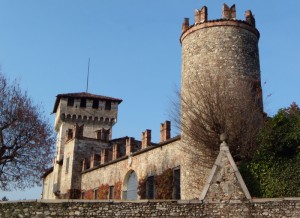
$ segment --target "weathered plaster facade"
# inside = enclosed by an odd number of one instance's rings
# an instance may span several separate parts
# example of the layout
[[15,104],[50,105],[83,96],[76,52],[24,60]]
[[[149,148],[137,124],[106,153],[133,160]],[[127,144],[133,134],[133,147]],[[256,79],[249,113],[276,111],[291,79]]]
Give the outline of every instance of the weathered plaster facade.
[[[114,186],[114,184],[118,182],[122,182],[122,193],[126,192],[127,188],[126,179],[128,174],[133,170],[137,175],[138,180],[151,176],[160,175],[165,170],[170,168],[173,169],[181,166],[181,157],[180,144],[179,142],[180,138],[179,138],[167,143],[149,147],[134,153],[128,156],[122,157],[114,162],[103,166],[99,166],[95,169],[91,169],[86,171],[82,173],[82,190],[87,190],[96,189],[102,184],[107,184],[110,186]],[[123,195],[121,199],[126,199]]]

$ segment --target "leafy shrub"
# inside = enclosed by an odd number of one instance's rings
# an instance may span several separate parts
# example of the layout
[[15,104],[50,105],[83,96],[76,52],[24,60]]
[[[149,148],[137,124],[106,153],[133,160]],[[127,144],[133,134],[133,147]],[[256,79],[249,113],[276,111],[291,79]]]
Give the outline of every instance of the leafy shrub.
[[259,147],[253,158],[250,162],[239,165],[241,172],[252,195],[258,197],[285,197],[289,196],[298,197],[300,196],[300,120],[300,108],[293,102],[289,108],[280,109],[274,117],[268,119],[258,138]]

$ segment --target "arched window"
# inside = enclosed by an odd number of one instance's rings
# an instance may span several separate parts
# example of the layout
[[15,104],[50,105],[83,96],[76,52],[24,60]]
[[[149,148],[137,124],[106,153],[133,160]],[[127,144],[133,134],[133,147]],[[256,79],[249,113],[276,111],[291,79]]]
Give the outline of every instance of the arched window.
[[126,175],[124,181],[123,192],[122,199],[127,200],[137,200],[137,195],[138,183],[138,179],[136,174],[135,171],[129,171]]

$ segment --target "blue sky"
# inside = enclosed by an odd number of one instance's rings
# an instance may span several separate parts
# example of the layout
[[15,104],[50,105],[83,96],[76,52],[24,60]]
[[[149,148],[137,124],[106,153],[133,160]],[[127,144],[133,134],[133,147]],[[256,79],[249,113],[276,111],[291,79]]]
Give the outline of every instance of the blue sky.
[[[119,108],[119,116],[118,121],[113,130],[113,137],[131,136],[140,139],[142,130],[152,129],[153,141],[157,142],[159,138],[159,124],[170,118],[171,100],[174,96],[175,86],[180,84],[181,64],[181,47],[179,40],[183,18],[188,16],[192,23],[195,9],[207,5],[209,19],[216,19],[221,18],[221,11],[223,2],[229,5],[236,4],[238,19],[244,19],[244,12],[250,8],[255,16],[257,27],[261,34],[259,45],[262,82],[267,84],[263,85],[265,110],[270,116],[276,113],[279,108],[286,107],[293,101],[300,103],[299,81],[300,69],[299,59],[300,45],[300,24],[298,14],[300,6],[300,1],[292,0],[283,2],[278,0],[267,1],[255,0],[240,1],[212,0],[130,0],[126,1],[118,0],[0,0],[0,71],[11,79],[17,78],[20,82],[22,89],[27,91],[35,102],[44,106],[45,114],[53,124],[55,116],[51,115],[56,95],[61,93],[82,92],[86,90],[86,80],[88,59],[91,58],[90,71],[89,92],[124,99]],[[5,195],[12,199],[32,199],[40,197],[41,187],[22,192],[0,193],[0,197]]]

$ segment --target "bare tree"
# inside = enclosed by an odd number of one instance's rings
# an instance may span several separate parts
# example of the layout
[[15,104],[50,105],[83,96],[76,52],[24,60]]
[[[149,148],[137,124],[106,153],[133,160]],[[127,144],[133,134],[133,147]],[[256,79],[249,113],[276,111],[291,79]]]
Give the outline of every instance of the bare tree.
[[[173,112],[175,122],[181,130],[183,138],[188,141],[188,146],[183,146],[186,151],[190,153],[194,153],[194,157],[198,163],[212,165],[208,160],[214,161],[219,149],[220,142],[219,139],[220,134],[225,133],[228,135],[228,143],[232,154],[236,161],[251,158],[256,146],[256,137],[262,124],[263,118],[260,82],[247,78],[234,75],[229,76],[221,73],[216,74],[208,72],[204,75],[196,74],[184,80],[182,91],[177,93],[178,101],[174,103]],[[200,148],[201,152],[198,152]]]
[[51,161],[55,139],[52,128],[46,120],[39,106],[34,105],[32,101],[26,93],[22,93],[18,83],[15,81],[11,83],[0,73],[0,189],[5,190],[9,190],[13,188],[19,188],[23,189],[29,187],[40,184],[42,174],[46,169]]

